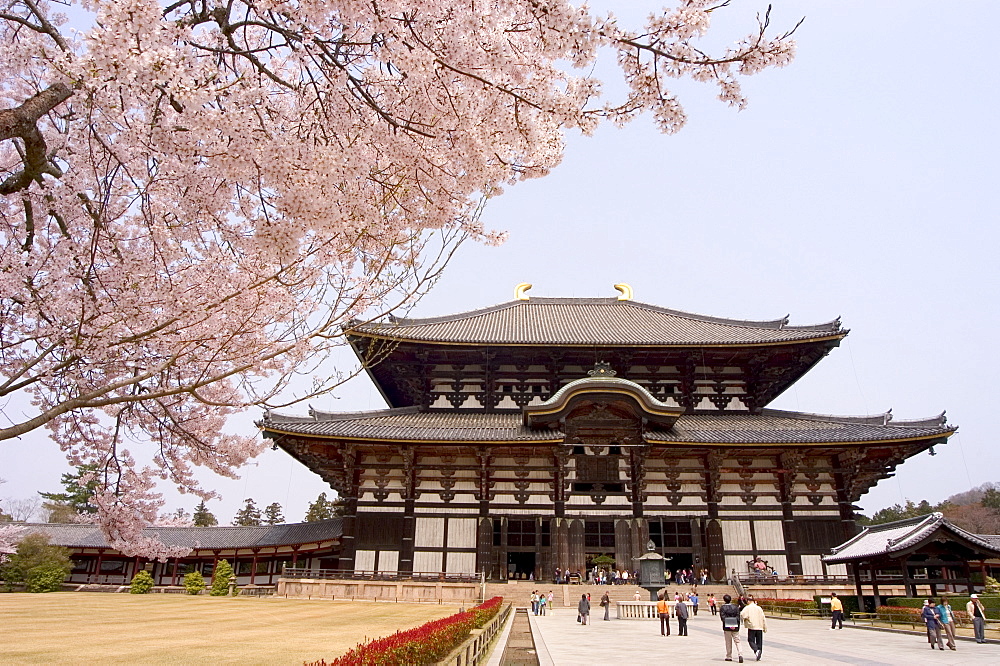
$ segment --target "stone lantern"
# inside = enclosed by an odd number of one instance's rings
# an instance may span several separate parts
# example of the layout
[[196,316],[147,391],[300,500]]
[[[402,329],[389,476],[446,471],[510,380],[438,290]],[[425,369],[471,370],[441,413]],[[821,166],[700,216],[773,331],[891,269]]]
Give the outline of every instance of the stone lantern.
[[647,553],[637,558],[632,558],[639,562],[639,586],[649,591],[650,595],[650,601],[657,601],[657,592],[664,587],[664,581],[665,559],[659,554],[655,552],[656,545],[650,539],[647,543]]

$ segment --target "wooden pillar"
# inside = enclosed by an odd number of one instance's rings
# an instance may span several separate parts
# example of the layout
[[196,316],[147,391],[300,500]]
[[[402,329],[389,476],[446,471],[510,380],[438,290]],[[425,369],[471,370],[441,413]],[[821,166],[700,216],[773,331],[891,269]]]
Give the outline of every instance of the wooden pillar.
[[403,576],[410,576],[413,572],[413,562],[415,550],[415,502],[419,481],[416,465],[417,459],[416,452],[412,446],[403,446],[404,470],[404,488],[403,493],[404,505],[401,541],[397,572]]
[[863,595],[859,564],[855,562],[851,564],[854,576],[859,612],[866,612]]
[[706,531],[708,568],[711,578],[715,581],[726,581],[729,575],[724,555],[724,546],[721,525],[719,518],[719,504],[721,500],[720,489],[721,481],[720,468],[725,456],[718,452],[713,452],[706,455],[704,463],[705,467],[703,485],[708,517],[705,530]]
[[252,549],[251,571],[249,584],[254,586],[257,567],[258,557],[258,549]]
[[628,449],[629,455],[629,468],[630,478],[629,483],[630,493],[630,497],[632,505],[633,517],[638,518],[643,517],[643,510],[645,497],[643,492],[645,484],[645,463],[648,452],[648,446],[638,446]]
[[971,578],[971,568],[967,559],[962,561],[963,567],[963,571],[968,595],[974,593],[974,587]]
[[616,569],[627,568],[631,570],[632,558],[630,521],[626,519],[614,519],[615,533],[615,551]]
[[171,585],[173,586],[177,586],[177,581],[179,562],[179,558],[174,558],[174,562],[172,570]]
[[564,570],[564,576],[568,573],[570,562],[570,551],[569,520],[565,518],[552,518],[552,530],[553,546],[556,559],[555,566]]
[[355,567],[355,557],[356,547],[355,538],[357,527],[357,519],[360,471],[357,461],[358,454],[353,445],[345,444],[342,450],[343,482],[339,488],[335,488],[344,498],[344,512],[342,520],[341,555],[342,568],[353,571]]
[[794,501],[794,486],[797,469],[801,461],[801,454],[789,452],[780,455],[779,460],[781,471],[778,472],[783,529],[787,559],[788,574],[792,576],[802,576],[801,558],[798,546],[797,532],[792,505]]
[[572,572],[579,571],[585,578],[586,574],[586,560],[584,540],[585,534],[584,519],[570,519],[569,524],[569,567]]
[[912,581],[909,574],[909,567],[908,569],[906,558],[901,558],[899,562],[902,571],[905,594],[908,596],[917,597],[916,586]]
[[554,461],[553,496],[554,510],[554,516],[558,518],[565,518],[566,491],[566,480],[570,458],[572,451],[572,446],[560,445],[555,448]]
[[876,610],[880,603],[879,596],[880,598],[877,575],[877,569],[874,562],[870,562],[869,567],[872,583],[873,595],[875,598],[875,602]]
[[[297,568],[298,558],[298,551],[301,546],[297,545],[293,547],[292,556],[292,568]],[[339,562],[338,565],[339,569],[344,567],[340,567]]]

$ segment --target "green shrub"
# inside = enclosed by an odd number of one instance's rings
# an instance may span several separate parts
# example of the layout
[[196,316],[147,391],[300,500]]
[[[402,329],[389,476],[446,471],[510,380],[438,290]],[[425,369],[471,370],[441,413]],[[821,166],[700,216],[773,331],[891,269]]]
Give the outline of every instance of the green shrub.
[[2,567],[2,575],[7,584],[24,583],[28,592],[39,592],[58,591],[63,581],[72,569],[68,549],[50,545],[48,537],[42,534],[31,534],[20,541],[16,551]]
[[755,597],[757,604],[763,609],[767,611],[772,611],[776,609],[787,609],[791,608],[798,609],[816,609],[817,605],[816,601],[812,600],[776,598],[763,598]]
[[67,573],[66,569],[55,563],[46,563],[34,567],[28,571],[25,580],[25,587],[27,592],[34,593],[56,592],[60,590]]
[[186,574],[183,580],[183,584],[189,594],[196,595],[206,588],[206,584],[204,578],[200,572],[194,571]]
[[141,570],[132,579],[130,587],[130,592],[133,594],[145,594],[151,592],[154,586],[154,581],[150,573],[145,570]]
[[995,578],[987,576],[985,579],[985,593],[991,595],[995,595],[1000,594],[1000,583]]
[[229,593],[230,580],[234,574],[232,567],[226,559],[218,561],[213,573],[212,584],[210,592],[210,596],[227,596]]

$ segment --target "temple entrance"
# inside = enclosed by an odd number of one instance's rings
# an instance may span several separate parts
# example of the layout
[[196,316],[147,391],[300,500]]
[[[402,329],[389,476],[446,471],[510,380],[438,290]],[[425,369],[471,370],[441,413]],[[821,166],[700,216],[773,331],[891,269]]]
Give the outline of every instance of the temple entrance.
[[507,570],[508,580],[528,580],[535,571],[536,563],[536,552],[508,552]]
[[668,553],[664,553],[665,560],[665,568],[671,572],[670,582],[674,584],[677,580],[677,572],[681,570],[695,569],[693,562],[693,556],[690,552],[684,553]]

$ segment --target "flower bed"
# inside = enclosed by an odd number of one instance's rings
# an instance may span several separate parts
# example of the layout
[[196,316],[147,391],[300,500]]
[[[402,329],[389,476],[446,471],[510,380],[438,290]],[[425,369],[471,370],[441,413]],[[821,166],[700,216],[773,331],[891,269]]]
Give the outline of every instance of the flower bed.
[[815,600],[768,598],[756,598],[756,602],[762,609],[770,611],[778,609],[787,609],[791,608],[798,609],[816,609],[817,607]]
[[495,597],[469,610],[404,631],[359,645],[344,655],[331,662],[322,660],[305,664],[307,666],[411,666],[434,663],[444,658],[468,637],[471,630],[483,627],[499,613],[503,597]]

